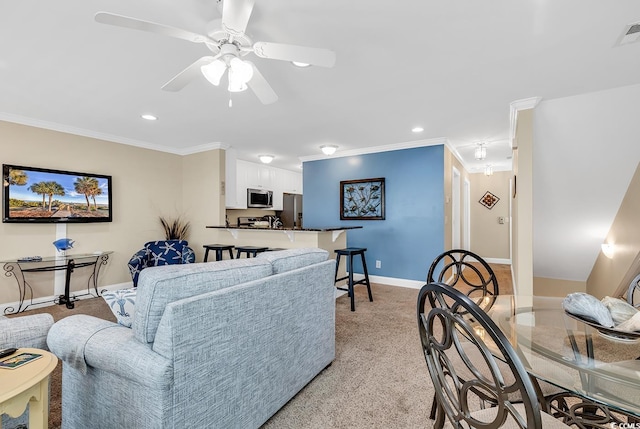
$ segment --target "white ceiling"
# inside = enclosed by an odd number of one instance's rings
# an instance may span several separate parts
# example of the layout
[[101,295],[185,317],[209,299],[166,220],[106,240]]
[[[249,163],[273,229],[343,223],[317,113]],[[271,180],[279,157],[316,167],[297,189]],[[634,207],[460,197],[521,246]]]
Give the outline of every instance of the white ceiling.
[[[263,106],[250,90],[233,96],[233,108],[228,107],[229,93],[200,77],[179,92],[167,92],[160,89],[169,79],[209,51],[204,45],[94,22],[95,12],[106,11],[203,33],[210,21],[221,18],[214,0],[54,0],[0,1],[0,119],[7,120],[181,154],[191,153],[222,144],[235,148],[239,158],[256,162],[258,154],[274,154],[274,166],[296,170],[302,158],[318,156],[321,144],[335,144],[344,152],[419,141],[445,141],[458,152],[469,172],[481,171],[488,162],[497,170],[510,170],[510,102],[535,97],[549,100],[640,83],[640,43],[615,46],[626,25],[640,21],[639,0],[440,0],[403,0],[399,1],[361,0],[257,0],[247,31],[254,41],[266,41],[332,49],[337,57],[335,68],[297,68],[286,62],[250,57],[278,95],[278,103]],[[589,247],[585,268],[575,272],[555,272],[543,261],[540,243],[553,247],[558,240],[579,244],[556,233],[537,238],[536,263],[543,274],[572,279],[585,279],[598,244]],[[558,232],[568,230],[575,216],[562,209],[564,215],[548,220]],[[473,159],[473,149],[478,141],[488,142],[488,160],[479,163]],[[154,113],[160,120],[151,123],[140,118],[143,113]],[[423,125],[424,133],[413,134],[411,127]],[[604,219],[610,224],[612,212]]]
[[[269,153],[277,156],[272,165],[296,170],[300,156],[315,156],[321,144],[337,144],[342,151],[429,139],[446,139],[459,153],[469,171],[480,171],[489,161],[498,170],[510,169],[509,102],[535,96],[549,99],[640,82],[640,45],[613,47],[624,26],[640,19],[640,3],[636,0],[520,0],[453,0],[445,1],[423,0],[385,2],[377,0],[257,1],[247,29],[254,41],[269,41],[332,49],[338,57],[334,68],[296,68],[286,62],[250,56],[280,98],[273,105],[262,105],[250,90],[233,96],[233,108],[228,107],[229,93],[199,78],[178,93],[162,91],[160,87],[185,67],[209,52],[204,45],[154,34],[95,23],[93,16],[102,10],[204,33],[208,22],[221,17],[214,0],[63,0],[59,1],[23,0],[0,2],[0,118],[177,153],[190,153],[217,142],[235,147],[240,158],[256,162],[258,154]],[[488,142],[488,161],[475,163],[472,150],[478,140]],[[142,120],[139,115],[151,112],[160,118],[155,123]],[[417,124],[426,128],[420,135],[409,131]]]

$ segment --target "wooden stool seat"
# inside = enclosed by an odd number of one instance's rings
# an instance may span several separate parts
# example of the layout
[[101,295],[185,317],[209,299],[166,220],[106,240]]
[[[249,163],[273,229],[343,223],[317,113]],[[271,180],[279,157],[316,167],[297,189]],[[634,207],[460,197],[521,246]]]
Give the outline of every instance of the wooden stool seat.
[[[373,301],[366,263],[365,254],[366,248],[356,248],[350,247],[348,248],[334,250],[337,255],[335,277],[335,283],[347,279],[347,288],[337,287],[337,289],[348,291],[351,301],[351,311],[355,311],[355,304],[354,291],[353,289],[356,284],[363,284],[367,286],[369,301]],[[353,280],[353,259],[354,255],[360,255],[362,262],[364,277],[363,279],[356,281]],[[338,272],[341,256],[346,256],[347,269],[348,275],[343,277],[338,278]]]
[[216,253],[216,261],[219,261],[223,259],[223,251],[227,250],[229,253],[230,259],[234,259],[233,255],[233,251],[234,245],[218,244],[208,244],[203,246],[204,250],[205,248],[204,262],[208,262],[208,255],[210,250],[214,250]]
[[246,258],[250,258],[251,256],[256,257],[258,253],[264,252],[268,250],[268,247],[254,246],[236,246],[236,252],[237,250],[236,257],[237,259],[240,258],[241,254],[246,254]]

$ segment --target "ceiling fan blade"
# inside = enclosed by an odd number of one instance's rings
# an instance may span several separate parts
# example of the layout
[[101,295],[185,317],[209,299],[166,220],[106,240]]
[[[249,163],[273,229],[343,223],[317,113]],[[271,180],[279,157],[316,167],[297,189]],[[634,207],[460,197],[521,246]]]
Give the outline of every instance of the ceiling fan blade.
[[270,104],[275,103],[278,99],[277,95],[257,68],[252,62],[244,60],[245,62],[250,64],[253,69],[253,77],[246,83],[252,90],[260,101],[264,104]]
[[161,87],[162,89],[168,91],[178,91],[185,87],[186,85],[199,76],[202,76],[201,67],[212,62],[217,57],[208,56],[204,56],[190,65]]
[[244,34],[251,14],[254,6],[255,0],[223,0],[222,24],[222,28],[229,33],[233,35],[239,35]]
[[204,43],[210,39],[206,36],[202,35],[185,30],[165,25],[107,12],[98,12],[95,16],[95,22],[122,27],[154,33],[185,40],[196,43]]
[[264,58],[300,62],[325,67],[333,67],[335,63],[336,57],[335,53],[327,49],[316,48],[312,48],[294,45],[265,42],[258,42],[253,45],[254,53],[258,56]]

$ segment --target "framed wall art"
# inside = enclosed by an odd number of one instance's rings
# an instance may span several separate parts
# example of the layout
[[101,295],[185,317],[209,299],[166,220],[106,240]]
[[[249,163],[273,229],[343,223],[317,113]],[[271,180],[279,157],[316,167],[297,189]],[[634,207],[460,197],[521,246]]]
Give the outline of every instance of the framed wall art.
[[385,178],[368,179],[343,181],[340,182],[340,220],[385,220]]
[[486,208],[491,209],[496,205],[499,200],[499,198],[490,192],[488,190],[479,201],[479,203],[486,207]]

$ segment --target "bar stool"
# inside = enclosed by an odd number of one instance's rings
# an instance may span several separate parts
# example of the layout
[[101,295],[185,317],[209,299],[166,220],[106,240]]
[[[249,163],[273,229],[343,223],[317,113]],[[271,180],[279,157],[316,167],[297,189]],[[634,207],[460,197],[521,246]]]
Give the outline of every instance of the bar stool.
[[219,261],[223,259],[223,251],[228,250],[230,257],[230,259],[234,259],[233,255],[233,251],[234,245],[216,244],[208,244],[203,246],[204,250],[205,248],[204,262],[208,262],[208,255],[210,250],[215,250],[216,254],[216,261]]
[[[366,248],[355,248],[349,247],[347,248],[334,250],[337,255],[335,277],[335,283],[342,280],[348,279],[347,288],[337,287],[338,289],[347,291],[351,301],[351,311],[355,311],[354,285],[359,284],[365,284],[367,288],[369,300],[371,303],[373,301],[366,263],[365,254]],[[361,257],[364,274],[364,278],[354,282],[353,277],[353,259],[354,255],[360,255]],[[346,259],[348,275],[340,278],[338,278],[338,272],[341,256],[348,256],[347,261]]]
[[250,258],[251,256],[256,257],[258,253],[264,252],[268,250],[268,247],[250,246],[236,246],[237,253],[236,255],[236,259],[240,258],[241,254],[245,253],[247,258]]

